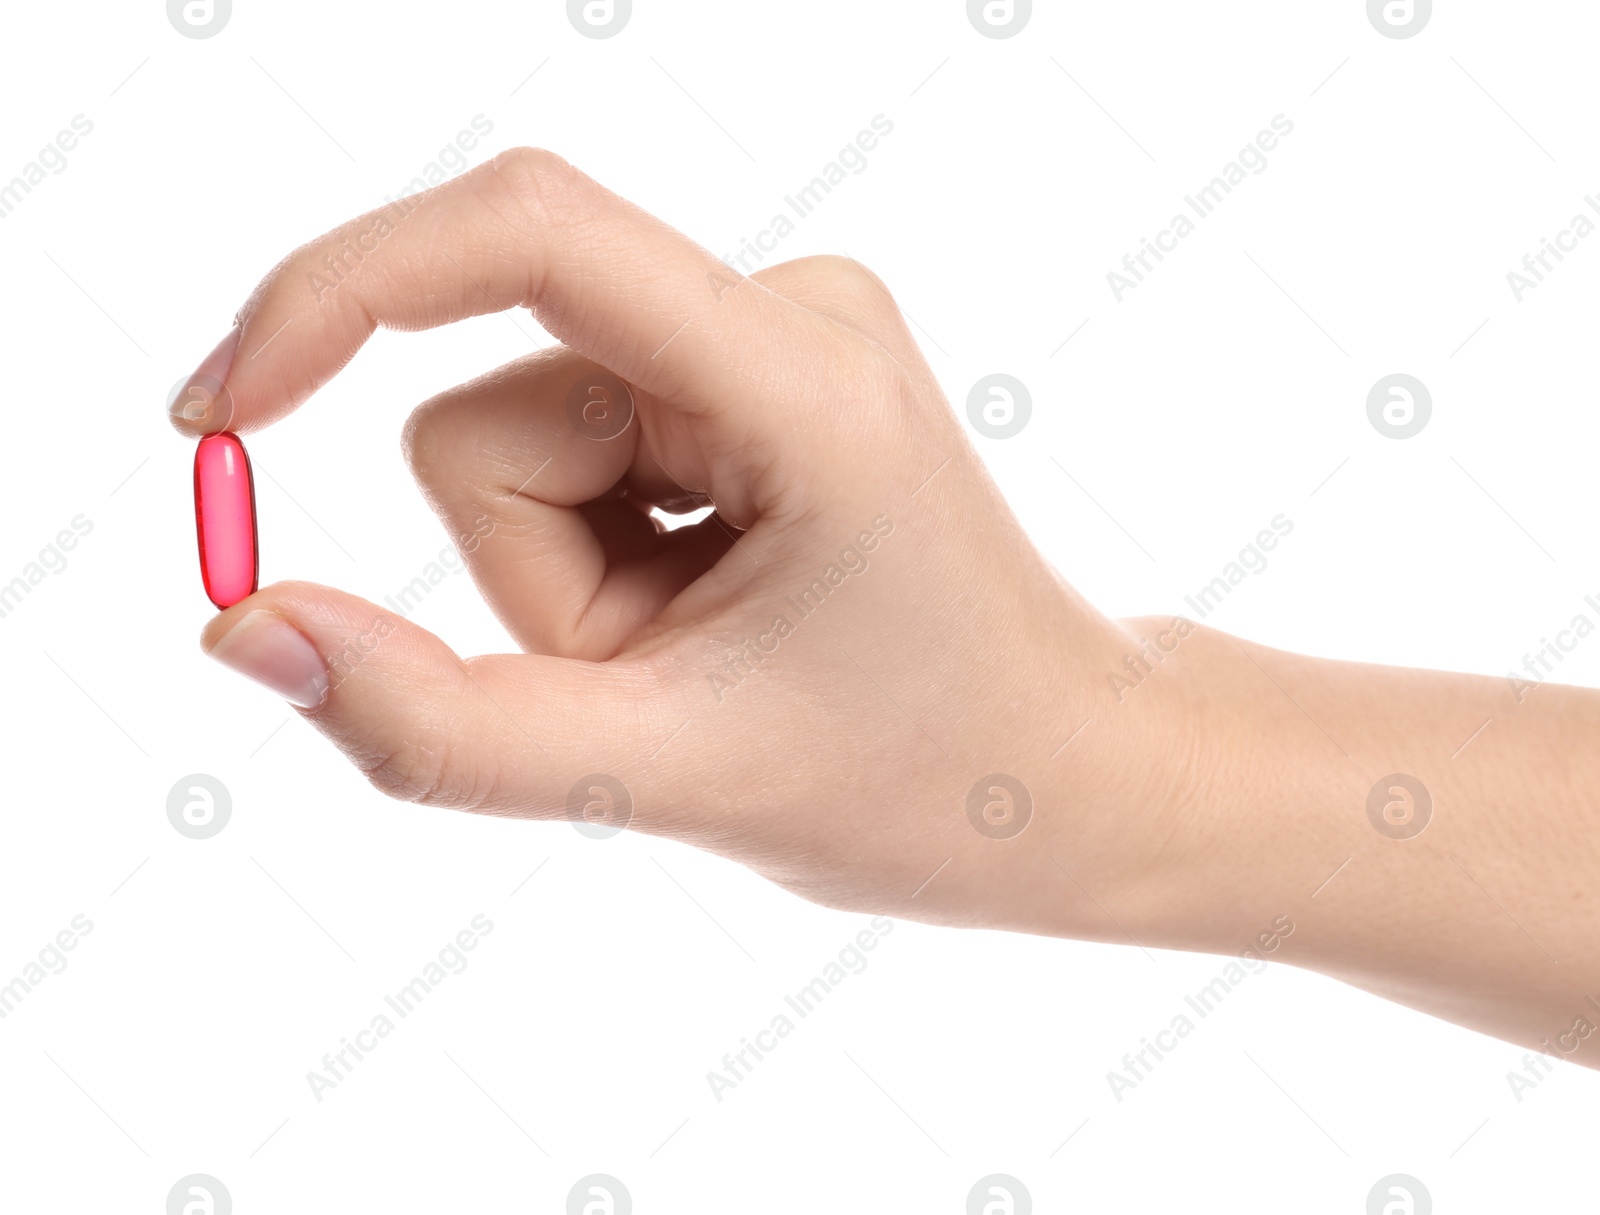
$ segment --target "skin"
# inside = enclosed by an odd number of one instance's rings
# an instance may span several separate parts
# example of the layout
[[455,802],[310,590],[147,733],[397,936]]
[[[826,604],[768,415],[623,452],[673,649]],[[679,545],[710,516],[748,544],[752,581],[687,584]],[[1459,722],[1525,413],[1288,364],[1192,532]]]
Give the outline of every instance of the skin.
[[[422,403],[405,427],[405,450],[421,488],[463,550],[477,585],[524,653],[461,659],[434,635],[368,602],[310,583],[280,583],[219,614],[203,632],[209,652],[252,610],[273,613],[336,671],[329,692],[303,714],[389,795],[498,816],[565,818],[573,784],[590,772],[616,776],[632,798],[631,827],[707,847],[821,904],[930,922],[1230,954],[1252,949],[1476,1029],[1594,1067],[1600,1052],[1600,922],[1594,889],[1600,695],[1587,690],[1301,657],[1172,619],[1113,621],[1093,610],[1035,551],[982,466],[882,282],[855,261],[821,256],[767,268],[747,278],[549,153],[519,148],[426,194],[320,301],[310,276],[379,212],[299,248],[270,273],[238,314],[240,345],[217,410],[176,424],[187,434],[266,427],[303,403],[381,326],[410,330],[522,306],[562,343]],[[624,433],[601,442],[571,421],[567,394],[603,367],[630,385],[636,412]],[[1411,806],[1414,838],[1389,838],[1368,817],[1369,792],[1402,821],[1408,810],[1382,779],[1399,772],[1421,780],[1432,806]],[[1005,820],[997,772],[1026,787],[1022,832],[994,839],[968,817],[969,795]],[[668,534],[647,513],[703,505],[714,515]],[[819,578],[830,592],[809,615],[793,604]]]

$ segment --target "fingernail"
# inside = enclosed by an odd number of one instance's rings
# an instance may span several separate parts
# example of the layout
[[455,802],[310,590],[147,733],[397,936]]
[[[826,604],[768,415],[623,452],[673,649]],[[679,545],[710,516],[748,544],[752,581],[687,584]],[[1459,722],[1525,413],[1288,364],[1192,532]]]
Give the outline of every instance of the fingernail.
[[327,671],[321,655],[307,638],[282,617],[266,610],[252,610],[245,615],[208,650],[211,657],[273,690],[301,708],[315,708],[325,700],[328,687]]
[[240,327],[235,325],[186,379],[176,386],[168,403],[169,417],[175,427],[189,435],[216,433],[230,428],[232,419],[232,402],[225,383],[235,357],[240,338]]

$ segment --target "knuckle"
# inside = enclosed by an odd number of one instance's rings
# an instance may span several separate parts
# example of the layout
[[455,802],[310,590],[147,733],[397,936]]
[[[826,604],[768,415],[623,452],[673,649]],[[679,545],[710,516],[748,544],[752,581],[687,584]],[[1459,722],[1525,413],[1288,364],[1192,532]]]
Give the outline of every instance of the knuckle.
[[457,428],[450,423],[450,394],[441,394],[418,405],[409,416],[402,431],[401,442],[404,458],[415,479],[423,485],[437,484],[449,480],[449,471],[454,465],[458,445]]
[[522,208],[546,216],[560,212],[570,202],[578,176],[577,170],[561,156],[545,149],[524,146],[505,150],[495,156],[488,166],[493,182]]
[[415,406],[401,431],[401,450],[414,477],[425,486],[439,491],[479,485],[486,479],[499,464],[498,445],[484,443],[485,424],[492,421],[494,405],[512,395],[522,399],[528,391],[528,377],[550,362],[543,352],[508,363],[476,378],[443,391]]
[[862,434],[878,435],[880,426],[886,418],[913,416],[922,411],[922,393],[903,363],[881,345],[846,333],[827,334],[807,362],[818,405],[850,400],[854,406],[843,415],[848,426],[862,428]]
[[874,346],[858,353],[851,371],[863,396],[885,408],[900,409],[912,404],[917,397],[916,386],[903,365],[886,351]]
[[828,254],[816,257],[815,273],[819,278],[841,294],[860,305],[873,309],[898,309],[892,293],[880,277],[861,262],[847,256]]
[[368,781],[381,792],[394,799],[423,805],[466,810],[478,808],[485,800],[475,784],[452,759],[448,744],[434,746],[409,741],[371,750],[356,761]]
[[430,401],[417,406],[409,416],[404,426],[401,438],[402,450],[408,466],[417,479],[426,479],[428,472],[437,465],[439,446],[438,411]]

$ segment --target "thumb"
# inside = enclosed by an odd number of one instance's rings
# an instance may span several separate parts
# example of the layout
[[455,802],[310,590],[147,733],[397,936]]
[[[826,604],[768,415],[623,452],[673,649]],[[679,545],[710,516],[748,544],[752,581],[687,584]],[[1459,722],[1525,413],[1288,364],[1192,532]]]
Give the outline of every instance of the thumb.
[[568,817],[570,792],[579,787],[578,811],[597,800],[589,794],[596,773],[616,780],[623,788],[610,802],[617,825],[665,831],[668,814],[655,808],[663,799],[642,763],[651,752],[659,681],[637,663],[589,663],[521,653],[462,659],[434,634],[365,600],[315,584],[287,581],[265,589],[214,617],[201,636],[208,655],[288,699],[384,793],[404,800],[486,813],[546,818]]

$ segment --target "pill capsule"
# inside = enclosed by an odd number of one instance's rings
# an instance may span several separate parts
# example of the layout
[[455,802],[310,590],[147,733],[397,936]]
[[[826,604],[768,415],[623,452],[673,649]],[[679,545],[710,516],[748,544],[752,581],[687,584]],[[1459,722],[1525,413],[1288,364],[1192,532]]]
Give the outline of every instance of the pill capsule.
[[227,432],[208,435],[199,440],[194,463],[194,494],[201,572],[207,597],[219,608],[228,608],[256,591],[258,558],[252,475],[246,450],[237,436]]

